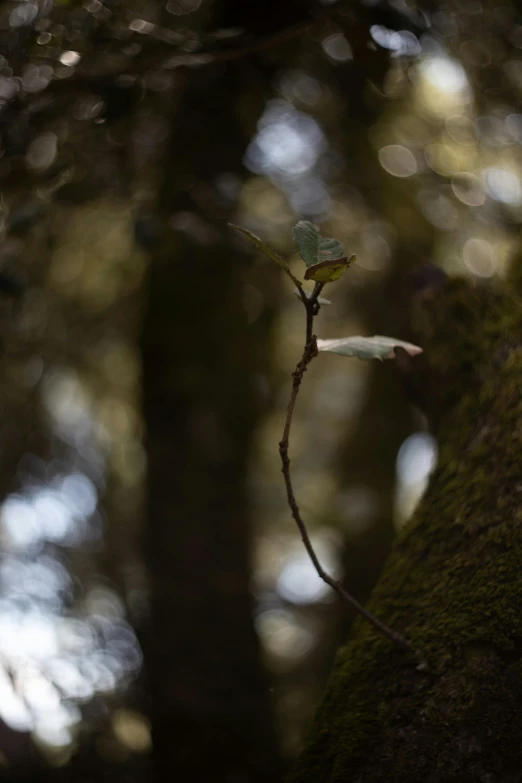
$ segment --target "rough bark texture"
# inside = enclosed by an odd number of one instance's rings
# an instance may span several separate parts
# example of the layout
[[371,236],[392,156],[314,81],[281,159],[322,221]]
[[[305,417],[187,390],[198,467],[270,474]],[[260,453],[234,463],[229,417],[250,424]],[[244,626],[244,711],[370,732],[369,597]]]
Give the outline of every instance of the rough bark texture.
[[519,455],[522,430],[522,309],[520,301],[503,291],[472,290],[468,284],[456,280],[424,296],[417,320],[425,355],[415,382],[436,425],[440,446],[439,462],[418,511],[399,536],[369,606],[379,616],[409,638],[429,662],[430,673],[418,672],[414,661],[361,622],[355,625],[350,644],[341,651],[308,744],[291,779],[296,783],[376,782],[433,783],[506,783],[522,780],[520,739],[522,735],[522,462]]

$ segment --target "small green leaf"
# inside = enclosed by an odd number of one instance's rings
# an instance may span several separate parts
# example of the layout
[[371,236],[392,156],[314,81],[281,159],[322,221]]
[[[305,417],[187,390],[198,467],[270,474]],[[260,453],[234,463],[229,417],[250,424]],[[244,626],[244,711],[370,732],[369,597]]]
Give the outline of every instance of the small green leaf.
[[[333,303],[331,301],[327,299],[319,296],[317,300],[320,305],[325,306],[330,305]],[[312,293],[304,289],[301,289],[308,300],[311,297]],[[297,297],[301,298],[299,290],[295,289],[294,293]]]
[[324,284],[330,282],[336,281],[355,260],[355,256],[351,256],[349,260],[346,257],[334,260],[323,261],[308,268],[304,276],[306,280],[313,280]]
[[326,238],[320,237],[319,247],[320,253],[320,260],[323,261],[340,259],[345,256],[345,249],[341,242],[332,238]]
[[320,235],[318,230],[310,221],[299,221],[296,225],[293,230],[295,241],[298,246],[301,257],[305,262],[307,266],[313,266],[319,262],[319,245]]
[[300,286],[300,281],[297,280],[291,272],[287,264],[284,260],[275,250],[254,234],[245,228],[229,223],[229,226],[242,234],[264,254],[277,263],[286,273],[296,285]]
[[327,340],[317,339],[317,347],[319,351],[336,353],[343,356],[356,357],[362,359],[391,359],[395,358],[395,347],[403,348],[411,357],[422,353],[422,348],[413,344],[389,337],[376,335],[378,336],[366,337],[356,336],[344,338]]
[[345,257],[345,251],[343,246],[338,240],[322,237],[317,227],[308,221],[299,221],[294,228],[294,237],[298,246],[301,257],[309,268],[323,262],[328,261],[340,260]]

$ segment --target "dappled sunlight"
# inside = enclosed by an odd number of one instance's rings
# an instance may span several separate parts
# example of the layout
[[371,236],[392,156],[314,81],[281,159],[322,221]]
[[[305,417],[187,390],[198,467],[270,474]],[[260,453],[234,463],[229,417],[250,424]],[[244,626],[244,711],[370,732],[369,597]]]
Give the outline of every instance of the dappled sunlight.
[[434,437],[425,432],[418,432],[408,437],[402,445],[397,455],[396,467],[397,475],[396,512],[398,525],[402,525],[410,516],[425,491],[430,474],[436,466],[437,458],[437,445]]
[[[0,573],[3,594],[11,597],[0,600],[0,688],[2,692],[0,715],[7,725],[18,730],[33,731],[44,744],[66,747],[72,740],[72,732],[78,729],[82,719],[80,705],[93,698],[96,693],[105,694],[115,691],[128,675],[137,672],[141,662],[141,655],[132,629],[121,617],[122,607],[115,594],[105,587],[103,603],[95,599],[96,588],[88,592],[81,606],[85,608],[81,620],[63,615],[63,585],[49,562],[22,563],[11,558],[2,562]],[[10,570],[19,584],[15,589],[5,576]],[[53,594],[59,604],[54,606],[47,601]]]
[[329,206],[329,196],[324,183],[319,175],[321,157],[327,148],[325,137],[318,123],[309,115],[296,109],[287,101],[275,100],[269,103],[258,125],[258,133],[248,148],[245,158],[245,162],[248,168],[258,174],[264,174],[277,184],[287,196],[296,213],[318,216],[325,215]]
[[[59,543],[66,546],[76,546],[84,540],[96,540],[101,533],[96,515],[98,497],[95,485],[85,474],[74,473],[67,476],[55,478],[51,484],[40,488],[32,486],[26,495],[9,495],[0,510],[0,535],[4,546],[11,550],[38,549],[46,542]],[[90,521],[93,517],[92,527]]]
[[[284,600],[299,604],[308,604],[323,600],[333,600],[331,589],[318,576],[309,558],[304,551],[300,550],[287,557],[276,585],[277,592]],[[333,542],[326,536],[321,536],[318,531],[312,539],[312,543],[325,570],[337,579],[341,579],[341,572],[337,548],[339,542]]]
[[[64,210],[70,219],[56,218],[50,256],[11,322],[4,372],[18,391],[16,401],[4,408],[1,426],[6,434],[15,421],[19,432],[29,427],[0,508],[0,719],[9,728],[29,734],[49,758],[67,760],[85,728],[85,709],[96,699],[118,699],[141,669],[142,655],[120,587],[104,575],[100,557],[107,534],[108,488],[127,487],[129,506],[121,505],[132,541],[132,518],[136,523],[137,499],[144,472],[140,417],[135,404],[139,367],[130,327],[115,321],[96,324],[97,313],[120,303],[136,289],[144,270],[144,259],[134,245],[128,207],[106,202],[77,211]],[[52,165],[57,151],[57,136],[41,133],[28,148],[27,165],[37,171]],[[131,752],[146,752],[149,746],[136,723],[136,739],[126,739]],[[29,205],[19,212],[19,221],[32,220],[40,214]],[[114,509],[109,524],[115,525]],[[71,338],[75,349],[67,349]]]
[[[84,753],[108,766],[75,770],[79,780],[146,779],[135,761],[158,752],[183,757],[193,721],[202,758],[239,704],[248,704],[239,720],[253,735],[263,735],[253,717],[264,710],[244,685],[260,688],[267,712],[274,706],[278,738],[288,759],[298,752],[337,644],[344,642],[352,616],[316,572],[289,511],[279,452],[292,378],[305,343],[305,313],[295,284],[307,271],[291,231],[298,220],[309,220],[356,258],[338,281],[326,283],[313,334],[320,339],[391,334],[408,341],[413,272],[427,262],[480,288],[508,277],[518,250],[522,220],[522,22],[515,2],[402,3],[313,0],[308,4],[217,4],[209,0],[164,0],[160,2],[9,0],[0,11],[0,277],[1,311],[0,416],[0,765],[23,765],[34,749],[59,770]],[[394,535],[411,518],[437,463],[437,443],[411,400],[393,359],[370,362],[320,353],[303,374],[289,441],[293,489],[323,569],[366,602]],[[281,256],[266,257],[230,228],[229,222],[254,232]],[[23,735],[26,746],[4,753],[2,727]],[[250,781],[250,771],[227,769],[222,779]],[[238,627],[251,648],[235,642]]]
[[317,122],[303,112],[296,111],[291,104],[281,101],[275,101],[268,105],[263,116],[258,125],[258,133],[246,153],[246,164],[256,173],[265,173],[282,181],[298,178],[308,172],[314,167],[326,146],[325,138]]
[[296,617],[289,611],[281,609],[269,609],[261,612],[256,619],[256,628],[269,654],[279,662],[304,657],[311,650],[314,641],[312,633],[308,629],[298,622]]

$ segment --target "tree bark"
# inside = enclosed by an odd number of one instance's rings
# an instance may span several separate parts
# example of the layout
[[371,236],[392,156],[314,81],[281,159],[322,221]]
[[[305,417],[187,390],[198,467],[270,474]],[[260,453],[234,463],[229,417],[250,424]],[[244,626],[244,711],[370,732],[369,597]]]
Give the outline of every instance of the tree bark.
[[413,518],[400,534],[368,607],[410,641],[429,663],[429,671],[419,671],[414,660],[360,621],[355,624],[350,643],[340,653],[308,743],[292,777],[293,783],[382,783],[392,781],[438,783],[509,783],[522,780],[520,740],[522,733],[522,574],[520,566],[522,547],[522,463],[519,456],[522,427],[522,306],[511,292],[476,289],[458,280],[422,295],[416,318],[418,338],[426,351],[409,379],[438,432],[440,456],[425,496]]
[[147,424],[148,484],[146,547],[151,586],[150,629],[144,640],[147,677],[150,687],[154,750],[155,780],[207,780],[245,783],[277,780],[279,769],[270,705],[269,682],[261,664],[260,647],[253,625],[254,602],[250,593],[250,532],[246,481],[251,437],[262,410],[258,380],[269,364],[270,306],[249,327],[243,299],[245,284],[257,281],[255,269],[235,246],[235,235],[227,226],[235,202],[219,194],[216,182],[225,173],[240,185],[246,137],[235,112],[242,76],[238,69],[219,69],[195,75],[188,82],[176,119],[161,200],[163,215],[181,228],[169,232],[165,243],[153,257],[149,280],[149,301],[142,338],[144,411]]

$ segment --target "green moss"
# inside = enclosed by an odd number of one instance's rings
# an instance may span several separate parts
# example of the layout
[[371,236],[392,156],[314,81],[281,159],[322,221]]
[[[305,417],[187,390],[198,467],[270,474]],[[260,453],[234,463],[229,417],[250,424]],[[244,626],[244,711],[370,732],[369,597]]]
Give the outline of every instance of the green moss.
[[316,783],[376,783],[393,781],[439,783],[520,780],[522,721],[522,499],[522,303],[503,291],[472,290],[466,283],[454,282],[424,300],[419,319],[421,339],[428,361],[422,373],[428,407],[437,422],[440,445],[439,462],[418,512],[398,537],[369,608],[410,640],[429,662],[431,674],[417,672],[413,659],[397,650],[365,623],[356,624],[350,644],[341,651],[313,730],[292,781]]

